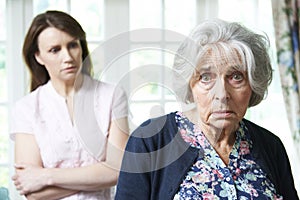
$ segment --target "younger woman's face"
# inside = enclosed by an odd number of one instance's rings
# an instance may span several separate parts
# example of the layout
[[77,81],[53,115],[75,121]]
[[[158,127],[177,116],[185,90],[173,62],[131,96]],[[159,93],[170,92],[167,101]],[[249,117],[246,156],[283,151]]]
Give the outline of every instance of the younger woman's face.
[[71,36],[67,33],[53,27],[48,27],[39,34],[38,41],[38,47],[39,51],[35,55],[36,60],[45,67],[49,74],[51,80],[56,81],[64,81],[62,82],[74,81],[81,70],[82,64],[82,50],[80,40]]

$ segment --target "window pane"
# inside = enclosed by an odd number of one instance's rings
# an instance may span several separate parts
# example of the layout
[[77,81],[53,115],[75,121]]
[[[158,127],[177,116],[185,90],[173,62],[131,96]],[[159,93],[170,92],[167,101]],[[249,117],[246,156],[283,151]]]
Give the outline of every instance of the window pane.
[[10,181],[9,171],[8,167],[6,167],[0,166],[0,186],[2,186],[8,188]]
[[165,113],[168,113],[178,111],[182,111],[185,109],[181,107],[180,103],[176,102],[167,102],[165,105]]
[[[194,0],[185,1],[179,0],[165,0],[165,28],[186,35],[193,29],[196,24],[196,1]],[[168,40],[167,36],[166,39]]]
[[7,102],[7,76],[5,64],[5,47],[4,45],[0,45],[0,103],[3,102]]
[[8,163],[8,150],[9,140],[8,131],[8,122],[7,118],[8,116],[7,107],[5,106],[0,106],[0,145],[0,164],[4,164]]
[[153,83],[154,84],[149,83],[148,84],[137,86],[137,88],[133,88],[133,91],[131,92],[130,101],[146,100],[148,101],[155,100],[159,100],[161,96],[162,91],[160,90],[164,89],[158,85],[159,84]]
[[87,34],[87,39],[90,40],[99,40],[103,39],[104,31],[104,5],[103,0],[90,0],[83,3],[84,2],[76,0],[72,0],[74,1],[71,1],[71,15],[78,20]]
[[[242,0],[244,1],[236,0],[227,0],[225,1],[219,1],[219,17],[225,20],[232,21],[237,21],[242,22],[244,23],[248,21],[252,22],[255,20],[253,20],[255,16],[257,7],[254,2],[253,0]],[[234,7],[231,5],[235,5]]]
[[132,131],[133,130],[143,122],[149,118],[153,118],[164,115],[171,112],[177,111],[181,111],[185,108],[181,108],[181,105],[177,102],[166,102],[164,103],[156,101],[154,101],[150,103],[144,102],[130,102],[130,113],[132,113],[133,114],[129,116],[130,127]]
[[170,88],[169,89],[164,91],[165,92],[164,96],[165,94],[165,99],[168,100],[172,100],[176,101],[177,99],[177,97],[173,88],[174,87]]
[[6,6],[6,0],[0,0],[0,41],[5,40],[6,38],[6,28],[5,30],[6,24],[5,26],[6,20],[5,8]]
[[161,28],[162,23],[161,16],[162,9],[161,6],[161,0],[150,0],[152,1],[146,0],[130,0],[130,30],[144,28]]
[[130,113],[132,113],[133,114],[129,116],[130,129],[133,130],[143,122],[148,119],[151,118],[158,116],[160,116],[164,114],[164,110],[163,106],[159,103],[157,102],[156,104],[155,102],[151,103],[134,103],[130,102]]
[[67,4],[67,0],[33,0],[34,16],[42,12],[45,12],[47,10],[59,10],[67,12],[68,8]]
[[[164,66],[168,67],[169,68],[173,68],[174,58],[177,52],[178,48],[180,44],[178,43],[174,44],[167,45],[166,48],[165,46],[166,52],[165,50],[163,54],[164,58]],[[183,42],[183,39],[182,40]]]
[[[236,21],[241,22],[248,27],[255,30],[262,30],[271,36],[273,35],[272,31],[273,31],[271,1],[261,0],[242,0],[244,1],[236,0],[228,0],[224,1],[219,1],[219,18],[230,21]],[[232,5],[236,5],[233,8]],[[248,14],[252,12],[254,14]],[[265,20],[259,20],[263,18]]]
[[94,50],[97,51],[97,48],[100,47],[99,43],[101,42],[95,42],[95,43],[93,42],[89,42],[88,45],[89,52],[92,54]]
[[69,1],[65,0],[33,0],[34,16],[47,10],[59,10],[70,13],[76,20],[80,23],[87,34],[87,40],[94,41],[103,39],[104,27],[104,0],[92,0],[82,3],[82,1],[74,0]]
[[149,43],[150,42],[161,42],[163,35],[165,31],[160,28],[144,28],[140,29],[132,30],[130,33],[130,40],[133,42]]
[[148,45],[147,44],[148,47],[141,45],[140,46],[136,45],[137,46],[132,46],[132,49],[135,51],[130,52],[130,69],[132,69],[143,66],[148,65],[162,65],[162,55],[163,51],[157,46],[151,45],[151,47]]

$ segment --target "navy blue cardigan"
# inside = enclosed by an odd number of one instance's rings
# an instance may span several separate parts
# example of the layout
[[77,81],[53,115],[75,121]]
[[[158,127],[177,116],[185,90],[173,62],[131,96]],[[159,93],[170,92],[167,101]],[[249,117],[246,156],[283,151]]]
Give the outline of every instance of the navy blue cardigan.
[[[189,146],[181,137],[178,131],[175,119],[175,112],[158,118],[147,120],[132,133],[127,145],[122,164],[122,168],[117,185],[116,200],[169,200],[173,199],[186,174],[197,158],[197,157],[204,153],[197,149]],[[292,200],[299,200],[294,184],[289,161],[284,147],[279,138],[267,130],[245,119],[243,119],[253,141],[253,149],[252,153],[256,161],[267,174],[269,178],[274,184],[278,193],[283,195],[283,199]]]

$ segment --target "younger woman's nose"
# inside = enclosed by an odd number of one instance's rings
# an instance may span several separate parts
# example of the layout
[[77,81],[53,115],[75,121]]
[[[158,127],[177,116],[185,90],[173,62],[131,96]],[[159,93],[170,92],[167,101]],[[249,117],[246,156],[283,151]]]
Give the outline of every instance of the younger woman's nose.
[[63,49],[62,52],[63,61],[65,62],[69,62],[73,60],[73,58],[71,54],[70,50],[66,49]]

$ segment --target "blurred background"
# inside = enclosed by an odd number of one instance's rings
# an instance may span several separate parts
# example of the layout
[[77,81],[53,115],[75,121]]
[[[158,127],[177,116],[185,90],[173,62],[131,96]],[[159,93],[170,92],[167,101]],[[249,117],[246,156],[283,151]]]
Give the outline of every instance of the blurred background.
[[[129,118],[131,131],[146,119],[174,111],[182,109],[174,93],[167,83],[169,78],[175,52],[182,39],[201,21],[208,18],[219,18],[230,21],[237,21],[260,33],[265,33],[269,36],[271,43],[271,51],[274,73],[274,78],[267,97],[261,104],[248,110],[245,117],[268,129],[281,138],[287,150],[291,163],[297,189],[300,194],[300,168],[299,153],[296,154],[295,139],[289,126],[287,112],[285,106],[277,62],[274,24],[271,0],[137,0],[87,0],[83,1],[73,0],[0,0],[0,187],[5,187],[9,189],[11,199],[16,200],[22,199],[15,190],[10,178],[13,173],[14,154],[13,143],[9,138],[9,126],[10,110],[16,100],[28,93],[29,89],[29,77],[22,59],[21,50],[26,31],[34,16],[47,10],[61,10],[69,13],[78,20],[86,32],[92,57],[95,61],[94,66],[95,78],[122,85],[128,93],[130,114]],[[143,83],[137,84],[132,81],[132,77],[141,75],[143,68],[150,72],[149,76],[155,76],[154,81],[149,80]],[[125,55],[113,50],[106,50],[105,45],[109,46],[125,48]],[[106,54],[116,54],[108,62],[104,62]],[[119,44],[112,43],[124,36],[127,40],[122,39]]]

